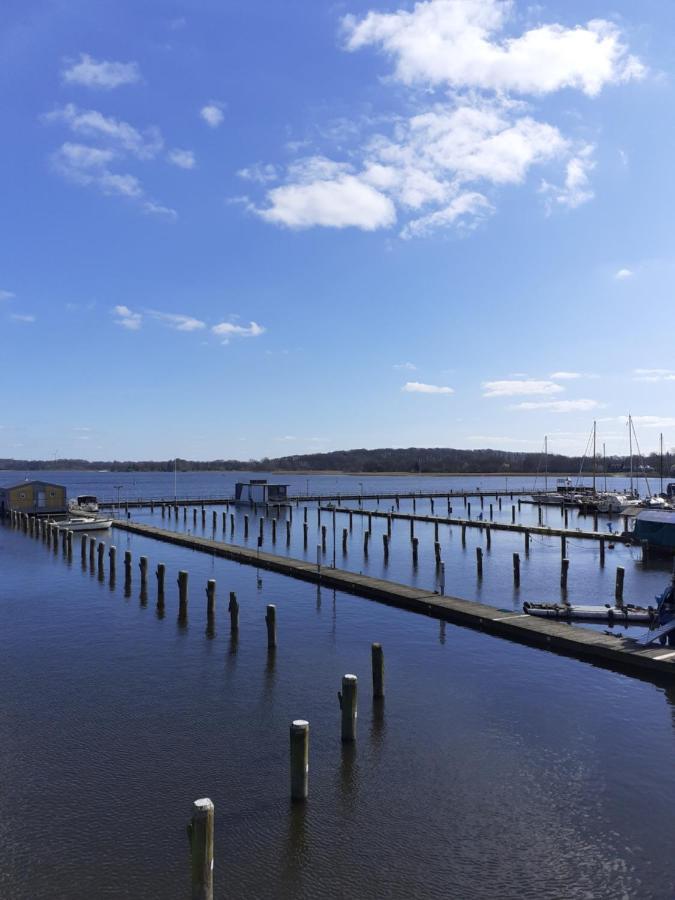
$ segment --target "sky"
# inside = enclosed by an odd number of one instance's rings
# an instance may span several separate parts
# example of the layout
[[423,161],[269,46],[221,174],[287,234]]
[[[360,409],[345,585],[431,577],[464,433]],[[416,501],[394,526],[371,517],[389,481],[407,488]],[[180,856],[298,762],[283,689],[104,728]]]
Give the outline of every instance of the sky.
[[535,4],[505,0],[189,1],[7,0],[0,33],[0,98],[4,117],[0,150],[2,237],[0,244],[0,458],[255,458],[360,447],[438,446],[539,451],[547,434],[551,452],[582,454],[594,420],[608,453],[627,453],[626,415],[632,413],[643,452],[675,446],[675,359],[673,348],[675,93],[675,5],[661,0],[560,0]]

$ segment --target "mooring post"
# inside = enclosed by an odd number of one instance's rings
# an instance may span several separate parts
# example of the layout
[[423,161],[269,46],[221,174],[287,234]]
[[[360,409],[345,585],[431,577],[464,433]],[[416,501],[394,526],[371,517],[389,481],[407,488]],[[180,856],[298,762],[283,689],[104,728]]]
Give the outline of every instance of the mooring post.
[[286,546],[290,545],[291,541],[291,521],[287,520],[285,524],[286,528]]
[[249,531],[249,517],[248,515],[244,515],[244,537],[248,539]]
[[493,521],[493,505],[491,502],[489,505],[489,515],[490,521]]
[[260,539],[260,541],[261,545],[264,540],[264,518],[260,516],[259,521],[259,533],[258,535]]
[[131,577],[132,555],[130,550],[126,550],[124,556],[125,582],[127,586],[131,584]]
[[214,533],[217,529],[217,511],[213,509],[212,516],[212,529]]
[[326,525],[321,525],[321,543],[322,551],[325,552],[326,550],[326,539],[327,529]]
[[276,544],[276,530],[277,522],[275,518],[273,518],[272,521],[272,542]]
[[147,590],[147,581],[148,559],[146,556],[141,556],[139,559],[140,581],[140,587],[141,593],[145,593]]
[[157,591],[157,609],[163,609],[164,605],[164,593],[165,571],[165,565],[162,563],[158,563],[156,569]]
[[161,517],[164,518],[165,518],[166,514],[165,504],[163,502],[161,505]]
[[99,577],[103,578],[104,570],[104,563],[105,543],[99,541],[97,549],[97,559],[98,571]]
[[96,537],[90,537],[89,542],[89,564],[93,570],[95,564],[96,546]]
[[81,559],[83,567],[86,563],[86,557],[88,541],[88,534],[83,534],[81,538]]
[[304,547],[306,550],[308,543],[308,523],[304,521],[303,526],[303,539]]
[[196,526],[197,522],[197,509],[195,508],[193,508],[193,526],[197,527]]
[[345,674],[342,679],[342,691],[337,693],[341,710],[341,738],[343,742],[353,742],[356,738],[357,710],[357,676],[353,674]]
[[438,543],[439,537],[439,523],[435,521],[434,526],[434,541]]
[[185,506],[184,505],[182,510],[183,514],[183,522],[186,523],[187,521],[187,507]]
[[365,556],[369,555],[368,554],[369,547],[370,531],[366,530],[364,533],[364,537],[363,550]]
[[488,525],[485,530],[486,540],[486,546],[487,550],[491,550],[491,527]]
[[498,507],[501,512],[502,509],[502,499],[500,495],[498,498]]
[[349,515],[349,530],[351,534],[353,527],[353,514],[350,510]]
[[481,547],[476,547],[476,559],[477,575],[478,579],[482,579],[483,575],[483,552]]
[[520,558],[518,553],[513,553],[513,576],[514,584],[516,587],[520,585]]
[[615,595],[617,606],[623,606],[623,598],[624,580],[625,572],[623,567],[618,566],[616,572],[616,576]]
[[444,562],[440,562],[440,574],[439,578],[440,584],[440,592],[442,596],[445,592],[445,566]]
[[515,505],[512,505],[512,514],[511,518],[512,524],[515,524],[516,520],[516,509]]
[[179,621],[183,622],[187,620],[188,606],[188,571],[181,570],[179,571],[177,581],[179,593],[179,610],[178,617]]
[[410,540],[412,541],[414,538],[414,519],[411,518],[409,523],[410,527]]
[[560,585],[562,590],[565,591],[567,590],[568,577],[569,565],[569,559],[563,558],[561,561],[561,566]]
[[307,523],[308,515],[308,507],[306,506],[304,507],[303,508],[303,522]]
[[561,539],[561,557],[564,558],[566,557],[566,536],[562,534]]
[[437,567],[440,563],[441,559],[441,545],[439,541],[435,541],[434,544],[435,559]]
[[207,606],[207,623],[212,626],[215,619],[216,586],[216,582],[215,579],[208,579],[206,588]]
[[[385,561],[388,560],[389,554],[389,534],[382,534],[383,545],[384,557]],[[343,532],[343,542],[345,537],[345,532]],[[343,543],[343,550],[345,549]]]
[[564,524],[565,528],[568,528],[569,522],[568,511],[565,507],[564,514]]
[[233,534],[235,530],[235,518],[233,513],[230,513],[230,530],[231,534]]
[[74,533],[72,529],[67,530],[67,555],[70,560],[72,557],[72,549],[73,535]]
[[417,565],[418,561],[418,547],[419,539],[415,537],[412,541],[412,557],[413,565]]
[[604,568],[605,562],[605,541],[602,537],[599,542],[600,558],[600,566]]
[[305,801],[308,796],[309,744],[309,723],[305,720],[300,719],[292,721],[290,728],[290,761],[291,795],[292,801]]
[[466,524],[462,524],[461,529],[461,535],[462,547],[466,547]]
[[385,675],[383,649],[381,643],[372,643],[371,648],[372,680],[373,690],[373,699],[380,699],[385,696],[384,681],[384,673]]
[[276,620],[276,606],[273,604],[268,604],[266,608],[266,614],[265,619],[267,630],[268,650],[276,649],[277,643]]
[[[61,530],[61,536],[62,550],[65,556],[67,552],[67,530],[63,528]],[[31,537],[32,535],[32,530],[31,531]],[[32,525],[31,528],[32,529]]]
[[527,529],[524,533],[524,549],[527,556],[529,554],[530,546],[530,534],[528,530]]
[[235,592],[231,591],[229,595],[229,602],[228,609],[230,616],[231,631],[235,633],[238,632],[239,626],[239,606]]
[[598,514],[596,511],[594,514],[593,523],[594,531],[598,532]]
[[193,804],[193,814],[187,828],[191,854],[191,894],[192,900],[213,900],[214,823],[214,803],[208,798],[198,799]]
[[471,520],[471,504],[469,501],[466,505],[467,511],[467,519]]

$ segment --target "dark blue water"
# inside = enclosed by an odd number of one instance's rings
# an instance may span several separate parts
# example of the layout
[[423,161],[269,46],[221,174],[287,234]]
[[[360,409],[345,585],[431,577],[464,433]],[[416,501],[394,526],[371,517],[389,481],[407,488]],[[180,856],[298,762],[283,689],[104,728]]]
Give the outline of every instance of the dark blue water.
[[[0,527],[1,810],[0,896],[10,898],[189,897],[186,821],[195,798],[209,795],[216,804],[216,897],[382,897],[670,898],[675,891],[671,832],[675,826],[673,702],[675,690],[377,604],[121,532],[111,535],[118,548],[118,577],[114,587],[81,566],[77,541],[72,563],[21,533]],[[288,724],[298,716],[310,720],[310,799],[305,808],[292,809],[288,801]],[[352,751],[341,747],[336,692],[345,671],[360,676],[359,740]],[[141,553],[168,566],[165,616],[157,616],[153,578],[145,605],[139,598],[137,560]],[[507,606],[514,600],[508,561],[499,577],[502,534],[493,540],[494,572],[487,567],[482,591]],[[388,670],[385,710],[374,710],[369,691],[370,642],[382,642]],[[442,539],[448,566],[468,593],[471,550],[461,551],[457,535]],[[188,627],[178,626],[175,578],[179,568],[191,573]],[[273,659],[267,653],[264,614],[268,602],[277,603],[279,646]],[[216,635],[206,636],[205,585],[210,577],[218,580]],[[228,591],[237,591],[241,609],[240,639],[232,644],[226,611]],[[134,583],[125,598],[120,557],[128,547],[134,555]],[[560,549],[530,551],[557,571]]]

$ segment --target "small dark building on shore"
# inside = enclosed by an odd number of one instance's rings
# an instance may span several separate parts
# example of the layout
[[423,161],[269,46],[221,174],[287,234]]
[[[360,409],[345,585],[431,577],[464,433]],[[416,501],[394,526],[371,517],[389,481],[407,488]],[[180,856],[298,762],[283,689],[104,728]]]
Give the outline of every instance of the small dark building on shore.
[[41,481],[26,481],[12,486],[0,488],[0,516],[6,516],[11,510],[36,515],[52,515],[64,513],[67,509],[66,487]]

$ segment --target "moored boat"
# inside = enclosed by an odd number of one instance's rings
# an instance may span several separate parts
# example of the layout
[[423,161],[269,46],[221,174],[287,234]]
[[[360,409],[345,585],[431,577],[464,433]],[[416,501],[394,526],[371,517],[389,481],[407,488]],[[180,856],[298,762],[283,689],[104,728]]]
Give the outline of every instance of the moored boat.
[[650,623],[654,621],[657,612],[655,607],[642,607],[630,604],[626,604],[622,606],[602,605],[588,605],[557,603],[534,603],[524,602],[523,611],[527,614],[540,617],[566,620],[614,622],[621,624],[642,623]]
[[68,510],[71,516],[82,516],[89,517],[96,516],[99,512],[99,507],[97,497],[93,495],[80,495],[68,502]]
[[90,517],[77,516],[69,519],[59,521],[54,523],[61,530],[79,531],[86,532],[97,530],[104,530],[109,529],[112,525],[112,519],[108,519],[90,516]]

